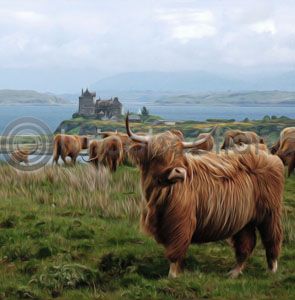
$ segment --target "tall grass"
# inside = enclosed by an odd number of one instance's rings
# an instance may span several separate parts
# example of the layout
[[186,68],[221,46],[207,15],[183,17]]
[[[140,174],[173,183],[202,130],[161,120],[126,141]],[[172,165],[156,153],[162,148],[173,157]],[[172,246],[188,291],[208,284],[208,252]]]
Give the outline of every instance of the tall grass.
[[74,167],[55,167],[47,166],[35,172],[22,172],[14,169],[7,165],[2,165],[0,169],[1,186],[0,189],[0,197],[11,198],[17,198],[31,199],[42,204],[49,204],[53,206],[83,208],[95,211],[99,214],[105,217],[127,217],[132,219],[138,217],[140,210],[141,203],[137,171],[131,168],[125,167],[120,168],[116,174],[111,175],[108,170],[102,167],[98,170],[89,165],[78,165]]

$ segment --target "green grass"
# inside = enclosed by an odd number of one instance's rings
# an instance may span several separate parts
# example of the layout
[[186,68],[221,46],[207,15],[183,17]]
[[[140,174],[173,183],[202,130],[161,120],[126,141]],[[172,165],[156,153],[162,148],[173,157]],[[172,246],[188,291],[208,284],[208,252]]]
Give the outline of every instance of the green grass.
[[138,170],[130,167],[121,167],[112,177],[104,170],[98,173],[89,166],[78,166],[74,168],[49,167],[34,173],[19,173],[2,163],[0,170],[0,299],[87,299],[198,299],[202,298],[217,299],[295,299],[295,229],[295,175],[288,179],[286,183],[284,217],[285,237],[277,275],[272,275],[267,272],[263,248],[259,242],[242,276],[235,280],[226,278],[226,274],[235,262],[232,249],[226,242],[212,243],[204,245],[191,246],[187,255],[184,274],[176,279],[167,279],[169,266],[163,254],[163,248],[152,239],[142,234],[139,229],[139,216],[141,205]]

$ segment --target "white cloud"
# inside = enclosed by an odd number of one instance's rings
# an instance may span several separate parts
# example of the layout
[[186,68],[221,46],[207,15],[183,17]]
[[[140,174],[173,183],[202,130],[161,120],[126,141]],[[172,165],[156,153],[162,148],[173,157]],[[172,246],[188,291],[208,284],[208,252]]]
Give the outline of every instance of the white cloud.
[[269,19],[270,20],[266,20],[258,22],[255,23],[250,26],[250,29],[259,34],[270,33],[268,34],[273,34],[273,35],[277,33],[277,29],[275,24],[273,20]]
[[212,12],[208,10],[185,9],[181,10],[175,10],[160,10],[158,13],[158,20],[162,21],[166,23],[170,32],[172,38],[180,41],[184,43],[194,39],[200,39],[213,36],[218,32],[214,25],[214,17]]
[[258,0],[211,0],[201,1],[187,0],[183,1],[177,0],[127,0],[123,1],[117,0],[100,1],[92,0],[74,0],[69,4],[69,0],[1,0],[0,17],[0,68],[14,68],[41,69],[45,71],[51,69],[76,70],[97,70],[98,74],[105,72],[109,74],[126,71],[159,70],[163,71],[194,70],[198,69],[213,70],[239,69],[245,66],[257,67],[266,66],[276,68],[288,68],[294,63],[295,41],[295,29],[294,25],[295,5],[294,0],[276,1]]

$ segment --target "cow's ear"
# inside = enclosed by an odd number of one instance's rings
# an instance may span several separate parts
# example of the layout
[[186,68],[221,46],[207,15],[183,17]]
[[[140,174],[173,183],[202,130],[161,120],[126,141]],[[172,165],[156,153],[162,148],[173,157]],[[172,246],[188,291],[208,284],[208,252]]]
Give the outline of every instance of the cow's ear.
[[128,155],[132,162],[133,162],[138,165],[140,165],[144,163],[147,159],[147,144],[137,143],[135,144],[130,146],[128,153]]

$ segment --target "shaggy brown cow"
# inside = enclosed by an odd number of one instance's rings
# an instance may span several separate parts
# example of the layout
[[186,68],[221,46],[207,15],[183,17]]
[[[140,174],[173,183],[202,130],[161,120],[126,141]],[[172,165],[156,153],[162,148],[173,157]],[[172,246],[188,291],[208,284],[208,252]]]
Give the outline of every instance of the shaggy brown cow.
[[250,150],[256,149],[256,151],[263,151],[267,153],[269,152],[267,145],[263,143],[249,144],[239,143],[241,144],[235,144],[232,138],[229,138],[229,141],[227,149],[230,149],[237,152],[242,153],[246,152]]
[[98,167],[99,161],[98,157],[99,153],[99,146],[100,142],[96,140],[94,140],[90,142],[89,149],[89,162],[94,165],[97,169]]
[[221,149],[225,150],[230,148],[231,147],[231,143],[233,140],[233,143],[237,145],[246,144],[256,144],[260,143],[262,144],[264,143],[263,139],[258,136],[255,132],[249,131],[234,130],[230,130],[225,133],[225,135],[224,142],[221,148]]
[[295,168],[295,127],[288,127],[281,131],[280,138],[278,141],[271,149],[271,153],[274,154],[278,155],[283,162],[288,168],[288,177],[289,177]]
[[118,166],[122,163],[123,157],[123,145],[120,137],[113,135],[110,136],[98,141],[92,141],[90,145],[89,162],[93,163],[97,168],[100,163],[109,169],[113,172],[115,172]]
[[200,140],[201,139],[205,138],[206,140],[206,142],[205,142],[198,147],[198,149],[192,149],[191,148],[190,153],[195,154],[199,154],[199,150],[210,151],[212,151],[214,146],[214,140],[213,136],[209,133],[203,133],[199,135]]
[[28,159],[30,154],[30,151],[25,149],[20,149],[22,150],[16,150],[11,153],[11,155],[10,159],[15,163],[23,163],[27,164],[29,163]]
[[73,135],[57,134],[54,139],[53,158],[53,165],[54,163],[58,164],[58,160],[60,156],[66,165],[67,164],[66,157],[68,156],[70,157],[73,164],[77,163],[76,162],[77,157],[82,149],[87,149],[88,147],[88,138],[84,136]]
[[104,138],[112,136],[116,136],[120,138],[122,143],[123,149],[123,159],[122,161],[126,163],[128,160],[128,150],[132,141],[131,141],[126,133],[124,133],[116,131],[115,132],[109,131],[105,131],[107,132],[100,132],[99,135],[100,135]]
[[130,155],[140,168],[141,174],[141,184],[145,207],[142,213],[141,222],[143,229],[165,247],[166,256],[170,262],[169,276],[175,277],[181,270],[181,265],[190,243],[203,243],[227,239],[231,236],[236,255],[237,265],[230,273],[232,277],[237,277],[244,268],[245,262],[254,249],[256,241],[256,227],[259,231],[265,248],[268,265],[272,272],[277,271],[277,261],[280,251],[282,239],[281,211],[284,182],[283,165],[278,157],[262,152],[256,155],[254,150],[243,154],[238,154],[230,151],[219,154],[210,152],[201,156],[191,155],[182,150],[189,148],[197,148],[207,141],[206,137],[190,144],[182,141],[169,131],[149,137],[138,136],[129,129],[128,115],[126,121],[127,132],[131,139],[136,142],[130,149]]

